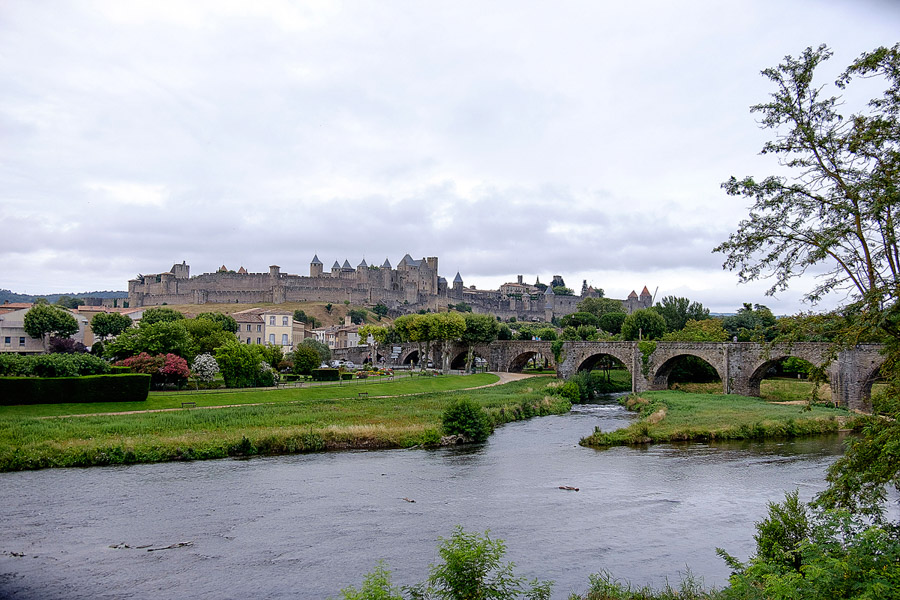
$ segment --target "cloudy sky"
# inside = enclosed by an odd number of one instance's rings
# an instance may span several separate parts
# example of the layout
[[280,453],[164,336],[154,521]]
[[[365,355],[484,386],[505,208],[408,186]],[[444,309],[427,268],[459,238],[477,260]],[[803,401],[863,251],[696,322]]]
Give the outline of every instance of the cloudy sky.
[[790,292],[766,299],[766,285],[740,285],[711,249],[733,232],[748,207],[719,188],[730,175],[766,175],[778,170],[771,158],[757,155],[768,134],[758,129],[748,109],[772,91],[758,72],[822,42],[835,50],[821,81],[824,85],[861,52],[898,42],[900,3],[891,0],[799,1],[786,0],[469,2],[465,1],[76,1],[0,0],[0,287],[28,294],[127,288],[127,279],[187,261],[194,275],[225,265],[260,272],[277,263],[284,272],[306,274],[313,253],[326,262],[397,262],[407,251],[414,257],[439,256],[441,273],[490,290],[522,273],[528,283],[560,273],[577,292],[583,279],[615,298],[642,287],[691,298],[716,311],[732,311],[744,301],[765,303],[781,315],[809,308],[798,299],[812,284],[798,281]]

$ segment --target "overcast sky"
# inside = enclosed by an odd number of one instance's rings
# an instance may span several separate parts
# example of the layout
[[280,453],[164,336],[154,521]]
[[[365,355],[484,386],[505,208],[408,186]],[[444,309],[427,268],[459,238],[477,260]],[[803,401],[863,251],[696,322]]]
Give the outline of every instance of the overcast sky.
[[647,285],[652,294],[686,296],[716,311],[732,312],[743,302],[762,302],[781,315],[810,309],[798,299],[813,284],[801,281],[775,299],[763,296],[767,285],[740,285],[712,249],[734,231],[748,206],[719,189],[728,176],[768,175],[778,170],[773,158],[757,155],[769,133],[759,130],[748,106],[765,101],[770,90],[759,71],[825,42],[834,50],[823,85],[862,52],[899,41],[900,3],[892,0],[800,1],[782,0],[650,1],[447,2],[87,1],[0,0],[0,287],[30,294],[125,288],[135,274],[161,272],[184,260],[195,275],[224,266],[260,272],[277,263],[283,272],[307,274],[314,253],[329,267],[335,261],[397,263],[404,254],[439,257],[441,275],[492,290],[521,273],[529,283],[559,274],[578,292],[583,279],[618,299]]

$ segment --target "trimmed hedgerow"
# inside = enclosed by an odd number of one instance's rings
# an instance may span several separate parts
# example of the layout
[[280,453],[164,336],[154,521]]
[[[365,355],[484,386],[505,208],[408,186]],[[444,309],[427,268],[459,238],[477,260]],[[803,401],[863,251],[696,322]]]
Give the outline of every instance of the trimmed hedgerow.
[[93,375],[77,377],[56,377],[48,378],[26,377],[0,377],[0,405],[16,405],[97,402],[129,402],[146,400],[149,392],[150,376],[145,374],[122,374],[120,375]]

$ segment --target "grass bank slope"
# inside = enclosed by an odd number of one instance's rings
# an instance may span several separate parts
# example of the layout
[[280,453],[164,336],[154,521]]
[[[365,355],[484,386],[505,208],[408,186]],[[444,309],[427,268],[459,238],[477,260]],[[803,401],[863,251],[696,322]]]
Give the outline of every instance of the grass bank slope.
[[773,404],[757,398],[734,395],[710,394],[695,394],[670,390],[645,393],[627,398],[625,406],[640,413],[640,419],[625,428],[605,433],[598,430],[579,442],[585,446],[598,447],[659,442],[755,439],[790,437],[837,432],[852,416],[844,409],[814,406],[808,411],[806,406]]
[[[403,396],[358,398],[358,387],[349,396],[346,388],[334,386],[310,389],[247,392],[249,397],[259,393],[285,396],[283,401],[213,409],[194,409],[160,412],[44,418],[36,416],[0,415],[0,471],[218,458],[237,456],[271,455],[351,448],[363,449],[435,446],[440,442],[442,410],[454,399],[467,396],[485,408],[497,424],[539,415],[565,413],[571,406],[567,400],[548,393],[549,378],[534,378],[477,390],[428,392]],[[460,377],[473,383],[476,376]],[[199,402],[206,394],[193,394]],[[186,397],[178,394],[179,404]]]

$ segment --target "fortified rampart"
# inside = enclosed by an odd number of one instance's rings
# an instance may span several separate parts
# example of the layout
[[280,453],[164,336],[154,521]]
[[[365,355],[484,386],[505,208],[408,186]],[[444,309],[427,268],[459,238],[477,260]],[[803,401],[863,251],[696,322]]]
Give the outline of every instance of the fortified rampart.
[[[467,303],[474,312],[495,315],[505,320],[512,318],[528,321],[547,321],[575,312],[577,304],[585,297],[597,297],[593,288],[584,287],[581,296],[555,294],[550,286],[543,291],[537,287],[520,283],[501,286],[501,292],[465,288],[458,272],[451,287],[438,273],[438,257],[430,257],[414,260],[407,253],[394,269],[387,259],[381,266],[368,265],[364,259],[355,269],[345,260],[342,265],[336,262],[328,272],[316,255],[311,262],[309,276],[282,273],[279,266],[271,265],[268,273],[249,273],[242,267],[237,271],[228,270],[224,265],[216,272],[190,277],[190,267],[185,262],[174,265],[169,272],[140,276],[128,282],[129,306],[137,307],[171,304],[316,302],[348,303],[371,306],[381,303],[398,313],[409,313],[424,310],[436,311],[451,304]],[[650,306],[652,300],[646,287],[640,297],[633,292],[622,304],[625,312]]]

